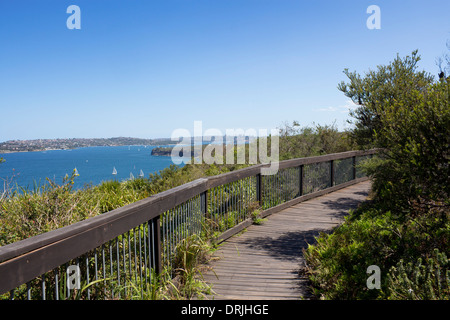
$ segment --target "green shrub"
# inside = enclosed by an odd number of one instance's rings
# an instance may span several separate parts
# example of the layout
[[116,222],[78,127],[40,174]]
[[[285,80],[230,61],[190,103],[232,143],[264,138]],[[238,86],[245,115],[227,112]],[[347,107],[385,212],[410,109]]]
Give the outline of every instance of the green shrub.
[[435,249],[432,256],[425,258],[423,262],[421,257],[416,260],[407,263],[401,260],[394,266],[390,270],[388,276],[389,299],[435,300],[450,300],[450,262],[445,253],[440,253],[438,249]]
[[[405,220],[403,216],[384,211],[384,204],[368,203],[346,217],[342,225],[338,227],[330,234],[322,233],[317,239],[317,243],[309,246],[304,252],[315,294],[325,299],[377,299],[398,298],[403,291],[399,291],[398,295],[392,294],[392,290],[397,291],[404,283],[399,282],[398,276],[392,275],[392,281],[387,275],[389,271],[394,272],[401,260],[420,264],[420,260],[429,262],[429,253],[438,250],[442,252],[448,251],[450,236],[450,224],[447,217],[445,223],[432,216],[422,216]],[[366,285],[367,275],[366,270],[371,265],[377,265],[381,270],[381,290],[369,290]],[[439,258],[442,275],[448,273],[449,264],[442,263],[443,259]],[[444,296],[435,295],[441,298]]]

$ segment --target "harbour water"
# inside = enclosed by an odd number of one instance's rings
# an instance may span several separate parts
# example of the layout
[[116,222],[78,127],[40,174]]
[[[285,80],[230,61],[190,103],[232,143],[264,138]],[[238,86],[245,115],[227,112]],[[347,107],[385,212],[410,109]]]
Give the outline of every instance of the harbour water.
[[[87,184],[97,185],[104,181],[115,179],[121,181],[133,177],[137,178],[142,174],[146,177],[173,164],[171,157],[167,156],[152,156],[150,151],[157,146],[119,146],[115,147],[90,147],[68,150],[51,150],[35,152],[27,152],[0,154],[7,161],[0,164],[0,192],[7,180],[10,185],[16,185],[31,190],[46,183],[48,178],[57,183],[61,184],[66,173],[70,176],[75,168],[79,175],[75,179],[74,188],[78,189]],[[118,174],[113,174],[114,167]]]

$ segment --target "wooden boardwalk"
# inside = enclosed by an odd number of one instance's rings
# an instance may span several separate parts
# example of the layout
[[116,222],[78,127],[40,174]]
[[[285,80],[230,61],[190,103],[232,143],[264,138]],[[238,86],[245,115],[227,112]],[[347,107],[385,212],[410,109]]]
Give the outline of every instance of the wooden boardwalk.
[[308,243],[314,243],[314,237],[321,232],[328,232],[342,222],[349,209],[356,208],[358,204],[367,198],[370,185],[369,180],[319,197],[314,198],[285,209],[268,217],[266,222],[261,225],[252,225],[242,234],[232,237],[224,242],[214,255],[219,259],[210,263],[214,272],[209,271],[204,274],[204,278],[211,286],[216,295],[207,297],[211,299],[238,299],[242,300],[251,299],[308,299],[307,280],[299,275],[299,270],[304,261],[302,254],[302,249],[307,247]]

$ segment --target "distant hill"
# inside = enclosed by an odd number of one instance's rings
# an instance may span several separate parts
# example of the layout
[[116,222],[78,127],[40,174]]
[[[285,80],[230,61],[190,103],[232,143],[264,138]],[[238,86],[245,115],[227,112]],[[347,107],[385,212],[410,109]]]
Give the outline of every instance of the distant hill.
[[148,139],[125,137],[116,137],[112,138],[81,138],[59,139],[46,139],[24,140],[12,140],[0,143],[0,153],[36,151],[50,150],[67,149],[71,149],[94,146],[114,146],[137,145],[160,145],[173,143],[170,138]]
[[[174,147],[157,147],[153,149],[152,150],[151,155],[158,156],[170,156],[172,155],[172,151]],[[195,152],[198,151],[193,147],[191,147],[191,152],[188,154],[184,153],[184,150],[180,150],[179,155],[181,157],[194,157],[199,155]]]

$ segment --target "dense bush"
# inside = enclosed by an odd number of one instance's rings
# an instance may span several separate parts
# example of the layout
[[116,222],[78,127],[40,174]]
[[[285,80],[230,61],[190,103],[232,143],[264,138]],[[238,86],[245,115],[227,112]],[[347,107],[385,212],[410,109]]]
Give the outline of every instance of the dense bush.
[[[429,288],[420,286],[422,280],[418,280],[413,275],[413,270],[404,271],[404,265],[421,269],[422,261],[429,262],[435,259],[435,249],[439,252],[448,252],[450,223],[443,224],[438,220],[428,216],[422,216],[404,221],[395,214],[371,203],[369,203],[349,215],[344,223],[330,234],[323,233],[317,239],[317,243],[309,246],[305,252],[314,291],[317,296],[327,299],[397,299],[411,288],[405,285],[410,283],[405,277],[414,283],[414,291],[416,296],[432,296],[425,293]],[[435,298],[444,299],[449,297],[449,264],[441,255],[439,267],[440,276],[423,275],[431,288],[443,288],[439,291],[434,293]],[[368,277],[367,268],[371,265],[377,265],[381,271],[381,290],[369,290],[365,284]]]
[[[448,257],[444,254],[449,252],[450,239],[449,208],[450,168],[449,164],[450,148],[450,80],[441,77],[437,82],[432,82],[432,77],[424,72],[418,72],[416,64],[421,59],[414,51],[412,57],[398,58],[388,66],[380,66],[377,71],[371,71],[363,78],[355,73],[347,73],[351,83],[340,85],[341,90],[359,102],[360,106],[355,113],[356,125],[352,135],[361,148],[372,146],[382,148],[378,157],[364,164],[364,170],[372,177],[373,202],[351,214],[344,224],[328,235],[324,234],[317,239],[318,243],[309,247],[305,252],[310,270],[315,292],[324,298],[333,299],[448,299],[450,279]],[[378,265],[383,276],[380,290],[368,289],[365,282],[368,276],[366,270],[369,265]]]

